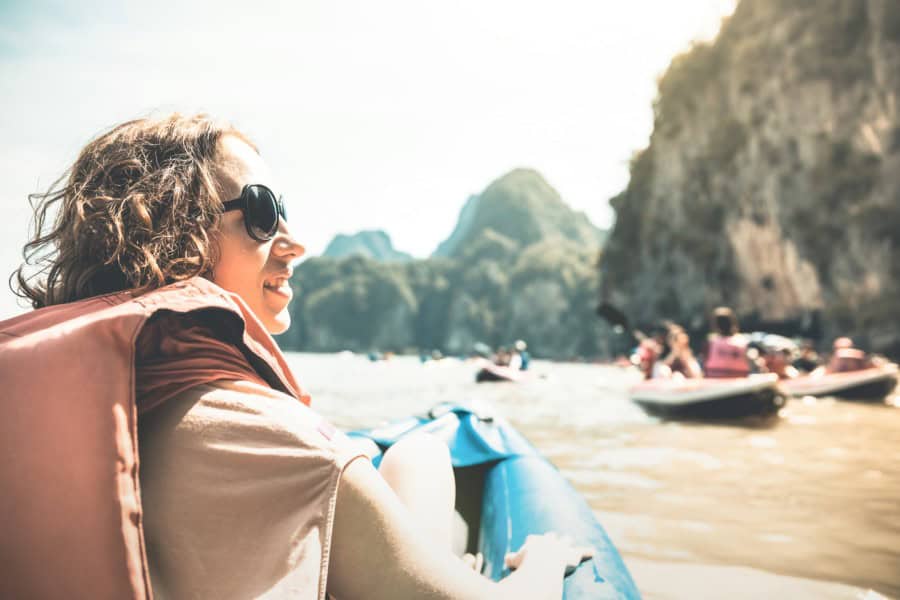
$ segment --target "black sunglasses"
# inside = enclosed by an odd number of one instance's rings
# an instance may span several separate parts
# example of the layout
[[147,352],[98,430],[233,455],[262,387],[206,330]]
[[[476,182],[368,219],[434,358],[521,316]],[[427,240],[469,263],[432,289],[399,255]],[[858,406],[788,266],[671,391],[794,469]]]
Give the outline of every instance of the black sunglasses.
[[279,225],[279,219],[287,220],[286,212],[282,197],[278,197],[266,186],[259,184],[248,184],[243,187],[240,197],[223,203],[224,212],[238,209],[242,210],[246,229],[252,239],[262,242],[271,240],[277,232]]

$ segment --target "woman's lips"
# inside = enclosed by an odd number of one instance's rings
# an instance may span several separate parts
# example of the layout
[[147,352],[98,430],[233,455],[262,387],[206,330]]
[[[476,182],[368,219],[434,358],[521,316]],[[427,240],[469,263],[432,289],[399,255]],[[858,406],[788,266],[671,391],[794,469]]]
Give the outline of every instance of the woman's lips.
[[290,286],[289,282],[285,281],[277,285],[269,286],[264,286],[264,290],[276,296],[290,300],[292,297],[292,290]]

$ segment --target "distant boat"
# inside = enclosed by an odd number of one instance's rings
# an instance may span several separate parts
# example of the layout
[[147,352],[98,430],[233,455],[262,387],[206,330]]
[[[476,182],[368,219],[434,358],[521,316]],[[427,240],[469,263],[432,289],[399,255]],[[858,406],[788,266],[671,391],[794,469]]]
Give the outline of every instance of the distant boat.
[[483,360],[478,362],[479,369],[476,374],[476,382],[480,383],[489,382],[521,382],[529,377],[528,372],[495,364],[487,360]]
[[834,373],[818,372],[792,379],[784,380],[780,383],[780,387],[786,392],[794,396],[832,396],[845,399],[867,401],[881,401],[892,392],[896,386],[898,375],[898,366],[892,362],[884,365],[856,371]]
[[[351,437],[367,437],[384,449],[406,436],[421,431],[447,441],[456,478],[458,511],[467,530],[455,552],[483,553],[484,559],[484,574],[497,581],[509,573],[504,563],[505,554],[519,549],[528,535],[549,532],[570,536],[575,545],[594,547],[594,558],[582,563],[565,577],[563,600],[605,598],[627,600],[639,599],[640,595],[623,560],[589,505],[550,462],[540,454],[524,437],[502,418],[480,414],[464,407],[446,404],[433,408],[427,416],[414,416],[378,428],[350,433]],[[380,454],[372,460],[376,467],[380,460]]]
[[778,377],[774,374],[756,374],[743,378],[660,378],[645,380],[631,388],[629,394],[631,399],[651,415],[675,418],[735,418],[776,413],[785,403],[785,399],[778,389]]

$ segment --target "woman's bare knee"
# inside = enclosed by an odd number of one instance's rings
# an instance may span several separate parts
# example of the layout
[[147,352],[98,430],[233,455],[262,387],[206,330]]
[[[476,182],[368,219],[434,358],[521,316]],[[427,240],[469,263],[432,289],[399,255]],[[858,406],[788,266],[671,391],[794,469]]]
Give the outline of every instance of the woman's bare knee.
[[385,454],[379,468],[381,475],[422,526],[427,527],[440,539],[449,545],[452,531],[452,518],[455,502],[455,484],[448,446],[441,440],[429,434],[415,434],[394,444]]
[[435,469],[449,469],[451,466],[449,450],[445,442],[433,435],[424,433],[418,433],[402,439],[389,448],[386,452],[381,463],[380,469],[383,475],[388,471],[400,470],[404,472]]

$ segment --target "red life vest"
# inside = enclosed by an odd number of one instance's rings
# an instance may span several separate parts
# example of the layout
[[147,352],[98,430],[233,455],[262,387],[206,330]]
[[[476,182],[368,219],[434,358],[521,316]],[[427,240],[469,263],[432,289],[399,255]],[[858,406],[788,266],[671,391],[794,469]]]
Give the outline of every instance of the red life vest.
[[709,343],[707,358],[704,366],[705,376],[712,378],[732,378],[745,377],[750,374],[750,367],[746,355],[747,348],[746,342],[742,336],[731,336],[727,337],[715,336]]
[[53,598],[152,599],[143,534],[139,484],[135,394],[135,341],[148,320],[160,310],[183,314],[214,310],[214,322],[236,333],[236,343],[260,377],[274,388],[307,402],[273,339],[241,298],[198,276],[136,297],[128,291],[47,307],[0,323],[0,379],[3,389],[0,417],[0,549],[5,577],[0,578],[0,598]]
[[828,371],[833,372],[847,372],[861,370],[865,369],[869,366],[865,352],[855,348],[838,348],[835,351],[828,365]]

